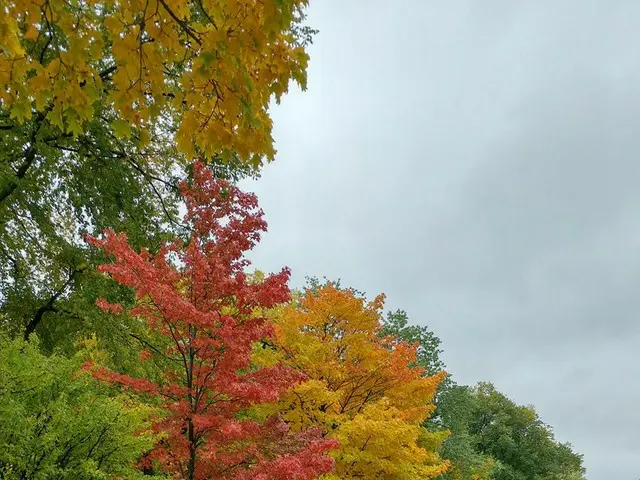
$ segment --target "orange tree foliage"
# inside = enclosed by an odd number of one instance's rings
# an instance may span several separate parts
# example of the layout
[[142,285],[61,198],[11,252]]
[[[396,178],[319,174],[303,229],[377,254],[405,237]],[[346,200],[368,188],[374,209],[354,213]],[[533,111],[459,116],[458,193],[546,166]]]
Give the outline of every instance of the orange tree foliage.
[[299,302],[274,310],[273,316],[276,323],[277,351],[262,349],[262,359],[266,364],[279,358],[285,358],[288,365],[310,378],[308,382],[295,386],[279,404],[282,416],[297,432],[313,426],[320,426],[326,437],[338,440],[341,446],[333,452],[336,463],[335,473],[324,478],[347,479],[378,478],[403,480],[435,478],[447,470],[448,464],[438,457],[436,450],[446,434],[429,432],[421,426],[433,409],[432,401],[444,373],[424,378],[422,368],[408,366],[416,363],[415,347],[388,337],[380,338],[383,295],[368,303],[350,290],[343,290],[329,284],[314,291],[308,289]]
[[305,89],[307,60],[298,23],[308,0],[0,0],[0,108],[9,110],[11,117],[21,122],[34,116],[43,117],[62,131],[75,136],[83,133],[83,127],[94,115],[96,105],[113,107],[117,115],[111,126],[117,137],[136,135],[143,147],[156,128],[164,128],[170,116],[177,125],[176,139],[179,149],[189,157],[201,152],[204,156],[237,154],[241,160],[258,166],[264,157],[272,159],[274,154],[268,105],[271,98],[279,100],[293,78]]
[[[194,185],[181,184],[187,210],[185,221],[192,230],[190,241],[167,244],[155,256],[147,252],[136,253],[127,242],[126,236],[107,231],[103,240],[91,238],[90,242],[115,257],[115,262],[100,268],[118,282],[134,289],[139,302],[130,313],[146,320],[150,328],[167,341],[163,350],[158,345],[142,353],[141,359],[159,356],[166,368],[164,379],[135,378],[99,367],[92,370],[97,378],[126,387],[138,392],[161,396],[169,414],[154,425],[165,436],[148,458],[159,462],[167,472],[184,479],[267,480],[309,480],[332,469],[333,460],[324,453],[336,443],[320,438],[314,430],[305,428],[289,434],[287,425],[275,416],[262,423],[246,413],[251,405],[276,401],[280,395],[303,378],[300,373],[279,363],[259,369],[251,364],[252,344],[273,334],[271,325],[261,312],[289,299],[288,269],[257,281],[249,281],[243,270],[248,264],[242,254],[253,247],[267,227],[254,195],[244,193],[222,180],[214,180],[211,172],[200,161],[194,165]],[[97,303],[106,311],[118,314],[124,307],[101,300]]]

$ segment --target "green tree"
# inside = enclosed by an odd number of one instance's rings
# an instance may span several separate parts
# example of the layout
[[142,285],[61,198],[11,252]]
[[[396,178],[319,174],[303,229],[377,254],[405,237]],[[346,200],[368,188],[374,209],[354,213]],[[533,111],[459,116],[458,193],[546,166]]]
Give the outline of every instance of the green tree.
[[[550,428],[542,422],[532,407],[518,406],[488,383],[481,383],[474,388],[456,384],[449,375],[440,385],[436,398],[436,411],[424,427],[431,430],[448,429],[451,435],[442,443],[441,456],[451,462],[453,468],[442,478],[454,480],[473,480],[480,479],[503,480],[539,480],[584,479],[582,457],[574,452],[569,444],[557,443]],[[440,339],[426,326],[411,325],[404,311],[389,312],[384,324],[383,334],[394,335],[407,342],[419,344],[417,362],[427,373],[442,370],[445,366],[441,358]]]
[[470,388],[463,386],[459,386],[451,382],[448,389],[440,393],[439,398],[438,411],[442,426],[450,431],[450,435],[443,444],[441,453],[444,458],[448,458],[452,463],[452,469],[445,478],[453,480],[460,480],[493,479],[492,473],[496,462],[491,456],[483,452],[478,448],[475,436],[470,433],[469,426],[472,417],[476,414],[474,397],[468,394]]
[[[89,124],[85,133],[77,138],[55,138],[55,147],[49,145],[46,139],[52,129],[49,125],[36,126],[37,118],[4,133],[0,139],[1,165],[7,172],[0,172],[0,178],[11,176],[12,161],[37,149],[35,164],[16,190],[0,203],[0,308],[4,316],[4,327],[14,334],[22,332],[27,336],[37,329],[45,345],[52,341],[54,331],[64,324],[67,334],[81,327],[91,315],[91,292],[98,286],[92,267],[95,262],[85,245],[81,234],[111,226],[126,231],[136,244],[154,248],[162,238],[163,232],[171,228],[177,207],[172,185],[180,171],[170,174],[173,155],[170,146],[158,139],[153,147],[137,151],[133,142],[120,141],[110,136],[101,119]],[[33,142],[24,138],[24,130],[40,131]],[[153,159],[164,157],[162,164]]]
[[[446,366],[440,357],[442,350],[440,349],[441,341],[427,326],[411,325],[406,312],[402,310],[397,310],[394,312],[388,312],[387,316],[383,321],[383,334],[388,335],[393,335],[409,343],[414,343],[418,345],[417,352],[417,364],[425,369],[426,375],[434,375],[444,370]],[[440,390],[446,389],[448,385],[441,383]]]
[[557,442],[550,427],[541,420],[533,407],[517,405],[489,383],[479,383],[475,388],[457,387],[459,395],[466,396],[470,407],[466,412],[466,419],[452,420],[461,413],[454,402],[446,410],[445,423],[460,422],[457,428],[465,429],[472,438],[477,451],[496,460],[496,464],[491,477],[496,480],[554,480],[562,478],[583,478],[582,456],[574,452],[570,444]]
[[56,355],[45,356],[39,352],[37,340],[27,343],[20,339],[12,340],[0,336],[0,462],[0,477],[7,480],[40,479],[98,480],[122,478],[133,479],[142,478],[142,473],[135,466],[140,457],[153,446],[154,438],[148,427],[150,418],[154,410],[134,402],[125,395],[113,395],[109,389],[93,380],[88,373],[80,371],[82,356],[78,355],[71,359]]

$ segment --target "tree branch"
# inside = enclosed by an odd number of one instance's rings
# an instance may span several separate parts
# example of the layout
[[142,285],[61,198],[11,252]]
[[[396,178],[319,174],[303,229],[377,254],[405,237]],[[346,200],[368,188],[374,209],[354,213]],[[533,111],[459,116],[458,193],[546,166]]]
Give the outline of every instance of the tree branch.
[[160,205],[165,215],[169,222],[183,229],[188,230],[188,228],[184,225],[174,219],[168,210],[168,209],[161,194],[157,189],[153,182],[153,178],[133,160],[128,157],[129,156],[124,156],[124,159],[143,175],[143,176],[160,202]]
[[196,4],[197,4],[201,12],[213,26],[217,31],[218,28],[215,22],[211,16],[207,13],[202,2],[202,0],[196,0]]
[[116,70],[118,68],[117,65],[113,65],[113,66],[107,68],[101,72],[100,71],[99,75],[103,80]]
[[[33,163],[36,156],[35,139],[33,139],[25,153],[24,160],[18,169],[14,178],[10,179],[4,187],[0,191],[0,204],[15,191],[19,184],[19,181],[22,180]],[[31,136],[35,137],[35,135]]]
[[48,107],[45,111],[38,113],[34,121],[37,125],[30,136],[29,145],[24,155],[24,160],[18,169],[14,178],[8,181],[6,185],[0,189],[0,204],[15,191],[19,184],[19,181],[23,179],[36,158],[36,139],[46,115],[52,107]]
[[140,337],[133,333],[129,333],[129,336],[135,339],[140,343],[145,346],[149,348],[158,354],[167,359],[176,362],[181,363],[183,362],[179,359],[173,358],[168,356],[153,345]]
[[201,40],[197,37],[195,33],[187,23],[177,17],[177,15],[172,11],[164,0],[159,0],[159,2],[171,17],[181,26],[188,36],[189,36],[201,47]]
[[75,278],[78,273],[81,273],[86,269],[82,268],[73,270],[65,282],[49,299],[46,304],[42,305],[36,312],[33,318],[28,323],[25,328],[24,336],[24,340],[28,341],[30,336],[41,322],[45,313],[50,312],[58,312],[54,305],[57,300],[66,290]]

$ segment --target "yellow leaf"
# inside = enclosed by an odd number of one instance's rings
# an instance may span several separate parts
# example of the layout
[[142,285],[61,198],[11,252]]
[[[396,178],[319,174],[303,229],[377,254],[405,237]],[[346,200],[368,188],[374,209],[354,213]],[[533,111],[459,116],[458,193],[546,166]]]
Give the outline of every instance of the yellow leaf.
[[21,101],[14,104],[11,109],[10,117],[15,119],[21,123],[26,119],[31,118],[31,107],[29,102]]
[[138,142],[140,147],[143,148],[149,144],[149,134],[147,130],[143,128],[139,130],[139,142]]
[[129,123],[125,121],[120,119],[115,119],[111,124],[112,129],[113,127],[114,135],[120,139],[125,138],[129,138],[131,135],[131,127]]
[[122,23],[114,16],[109,16],[104,20],[104,25],[111,35],[115,37],[121,31],[122,27]]
[[23,38],[34,41],[38,39],[39,35],[39,31],[38,30],[35,26],[31,25],[30,25],[27,30]]
[[51,111],[48,113],[46,117],[51,125],[56,126],[62,131],[64,130],[63,115],[63,109],[61,103],[56,103]]

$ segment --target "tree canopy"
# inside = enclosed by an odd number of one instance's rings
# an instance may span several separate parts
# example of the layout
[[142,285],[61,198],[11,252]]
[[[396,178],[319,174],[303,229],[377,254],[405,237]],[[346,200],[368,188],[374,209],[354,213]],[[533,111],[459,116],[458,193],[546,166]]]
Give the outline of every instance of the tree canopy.
[[[432,418],[424,424],[425,428],[436,431],[447,430],[451,435],[443,442],[440,454],[451,462],[451,467],[444,477],[453,480],[527,480],[584,479],[582,457],[573,451],[571,445],[557,442],[550,428],[544,424],[532,407],[518,406],[506,396],[495,389],[491,383],[483,382],[474,387],[458,385],[451,376],[440,384],[436,399],[436,409]],[[389,312],[384,324],[384,333],[417,345],[416,364],[424,367],[426,372],[444,368],[444,364],[440,357],[440,339],[426,326],[410,325],[405,311]]]
[[129,395],[115,395],[92,380],[89,374],[78,373],[82,361],[90,356],[91,350],[85,346],[77,355],[70,359],[57,355],[46,356],[40,353],[38,341],[25,342],[21,339],[10,340],[0,335],[0,462],[0,477],[9,480],[27,479],[42,480],[54,478],[88,480],[120,477],[131,479],[144,478],[136,464],[153,445],[155,436],[150,427],[152,417],[160,412],[152,407],[133,401]]
[[257,174],[259,165],[274,158],[274,151],[268,107],[272,99],[279,101],[293,79],[304,89],[308,57],[304,50],[314,31],[303,24],[306,1],[197,0],[193,1],[89,1],[47,0],[32,2],[0,0],[0,267],[0,319],[5,330],[25,332],[25,337],[38,329],[44,346],[51,347],[90,329],[96,314],[90,312],[97,288],[92,270],[99,260],[88,252],[81,236],[108,228],[126,232],[133,245],[156,249],[167,236],[185,233],[179,224],[177,180],[189,175],[193,157],[208,163],[217,176],[234,179]]
[[310,379],[294,388],[277,407],[284,419],[297,429],[319,427],[328,437],[338,440],[340,447],[333,453],[336,460],[335,478],[346,479],[370,478],[405,479],[433,478],[446,471],[448,464],[439,459],[435,449],[445,436],[427,431],[420,426],[433,410],[432,401],[443,373],[427,376],[421,368],[411,368],[410,364],[415,363],[416,351],[408,344],[379,336],[384,295],[367,302],[352,290],[340,289],[330,283],[305,291],[298,300],[283,308],[274,310],[277,348],[286,363]]

